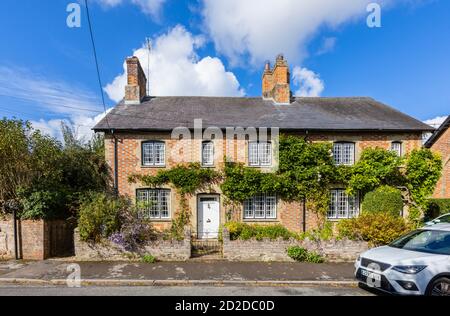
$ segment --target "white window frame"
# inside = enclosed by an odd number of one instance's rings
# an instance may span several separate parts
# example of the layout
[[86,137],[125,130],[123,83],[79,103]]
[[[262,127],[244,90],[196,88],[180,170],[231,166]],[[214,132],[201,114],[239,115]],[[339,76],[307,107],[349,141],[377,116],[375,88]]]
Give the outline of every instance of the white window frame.
[[248,147],[248,154],[249,166],[254,167],[271,167],[272,165],[273,148],[271,142],[249,142]]
[[399,141],[395,141],[391,143],[391,151],[396,153],[399,157],[402,157],[403,155],[403,143]]
[[336,166],[337,165],[351,166],[355,164],[355,157],[356,147],[355,143],[351,142],[335,142],[333,145],[333,155]]
[[261,194],[253,197],[244,201],[244,217],[243,215],[244,220],[277,220],[277,203],[278,203],[276,195],[266,194]]
[[327,219],[345,219],[358,217],[360,213],[359,195],[354,196],[350,196],[347,194],[345,189],[332,189],[330,193],[330,206],[327,215]]
[[[139,213],[141,219],[160,220],[171,220],[171,191],[167,189],[138,189],[136,192],[136,198],[138,203],[148,203],[148,205],[139,210],[141,211]],[[152,195],[156,199],[156,203],[151,203],[150,199]],[[162,199],[165,198],[165,201]]]
[[142,161],[142,166],[147,167],[164,167],[165,165],[166,151],[166,147],[165,142],[159,141],[146,141],[142,143],[141,147],[142,153],[141,157]]
[[[214,142],[212,141],[204,141],[202,142],[201,151],[201,158],[202,166],[209,167],[210,167],[214,166],[215,154]],[[207,157],[208,158],[210,159],[208,161]]]

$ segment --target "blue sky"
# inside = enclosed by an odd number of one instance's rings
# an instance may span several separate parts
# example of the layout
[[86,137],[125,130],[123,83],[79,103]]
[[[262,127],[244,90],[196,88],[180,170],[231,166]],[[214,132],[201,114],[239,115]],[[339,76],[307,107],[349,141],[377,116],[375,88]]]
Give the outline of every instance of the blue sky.
[[[422,120],[448,115],[450,107],[450,0],[380,0],[382,7],[382,28],[369,28],[366,23],[368,0],[258,0],[89,0],[101,72],[108,107],[113,106],[123,93],[123,61],[128,56],[136,54],[147,64],[148,53],[142,48],[146,37],[151,37],[154,49],[150,57],[150,81],[152,95],[236,95],[261,96],[261,73],[265,60],[274,60],[276,53],[284,53],[288,59],[294,77],[292,90],[297,94],[315,96],[370,96]],[[57,137],[61,118],[70,121],[82,137],[90,134],[89,130],[104,112],[100,100],[84,5],[82,9],[81,28],[68,28],[66,7],[75,0],[12,1],[4,0],[0,12],[0,36],[2,43],[0,54],[0,116],[14,116],[33,121],[36,126]]]

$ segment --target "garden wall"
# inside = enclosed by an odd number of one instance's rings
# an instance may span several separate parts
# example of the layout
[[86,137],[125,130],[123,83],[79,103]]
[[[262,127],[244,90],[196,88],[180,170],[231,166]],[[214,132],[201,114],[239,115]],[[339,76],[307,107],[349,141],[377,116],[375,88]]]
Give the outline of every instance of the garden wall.
[[[57,220],[53,221],[45,221],[41,220],[37,221],[27,220],[22,221],[20,219],[17,223],[18,237],[18,251],[20,259],[29,260],[44,260],[52,257],[73,255],[73,227],[69,222]],[[14,244],[14,231],[12,218],[0,221],[0,259],[10,259],[14,258],[15,251]]]
[[80,238],[78,230],[75,230],[74,238],[75,242],[75,249],[76,259],[82,261],[120,261],[134,259],[140,259],[140,255],[149,254],[162,261],[187,261],[191,256],[191,234],[190,229],[186,228],[185,233],[184,240],[159,240],[149,243],[142,248],[139,252],[133,253],[125,251],[124,249],[108,240],[105,240],[99,243],[84,242]]
[[224,228],[223,233],[223,258],[232,261],[271,261],[290,262],[294,261],[287,255],[287,249],[292,246],[299,246],[312,251],[316,251],[326,258],[327,261],[336,262],[353,261],[363,252],[369,249],[367,242],[360,242],[347,240],[313,241],[306,240],[300,241],[294,239],[286,240],[281,239],[277,240],[264,239],[260,241],[256,240],[241,240],[231,241],[228,230]]

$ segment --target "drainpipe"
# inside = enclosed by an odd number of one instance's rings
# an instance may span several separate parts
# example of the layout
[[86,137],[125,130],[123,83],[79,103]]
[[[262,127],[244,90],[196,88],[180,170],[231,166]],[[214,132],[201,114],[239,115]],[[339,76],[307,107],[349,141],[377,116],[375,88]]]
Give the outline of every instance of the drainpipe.
[[306,200],[304,197],[303,202],[303,232],[306,233]]
[[112,132],[114,143],[114,190],[116,195],[118,195],[119,191],[118,184],[118,139],[114,134],[114,130],[112,130]]
[[15,256],[15,260],[19,260],[18,242],[18,237],[17,220],[17,211],[15,207],[14,206],[13,213],[13,220],[14,238],[14,242]]

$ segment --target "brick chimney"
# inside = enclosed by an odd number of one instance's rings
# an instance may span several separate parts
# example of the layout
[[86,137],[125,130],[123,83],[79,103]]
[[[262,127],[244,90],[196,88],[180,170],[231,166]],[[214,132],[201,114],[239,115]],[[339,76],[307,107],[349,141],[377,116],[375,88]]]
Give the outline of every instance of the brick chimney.
[[273,69],[271,69],[270,61],[266,63],[263,76],[262,83],[263,99],[270,99],[279,104],[290,104],[291,99],[290,82],[290,73],[288,63],[281,54],[277,56],[275,65]]
[[147,83],[147,79],[139,61],[138,57],[132,56],[134,57],[127,58],[126,62],[127,66],[127,85],[125,88],[125,104],[140,104],[142,100],[146,95]]

